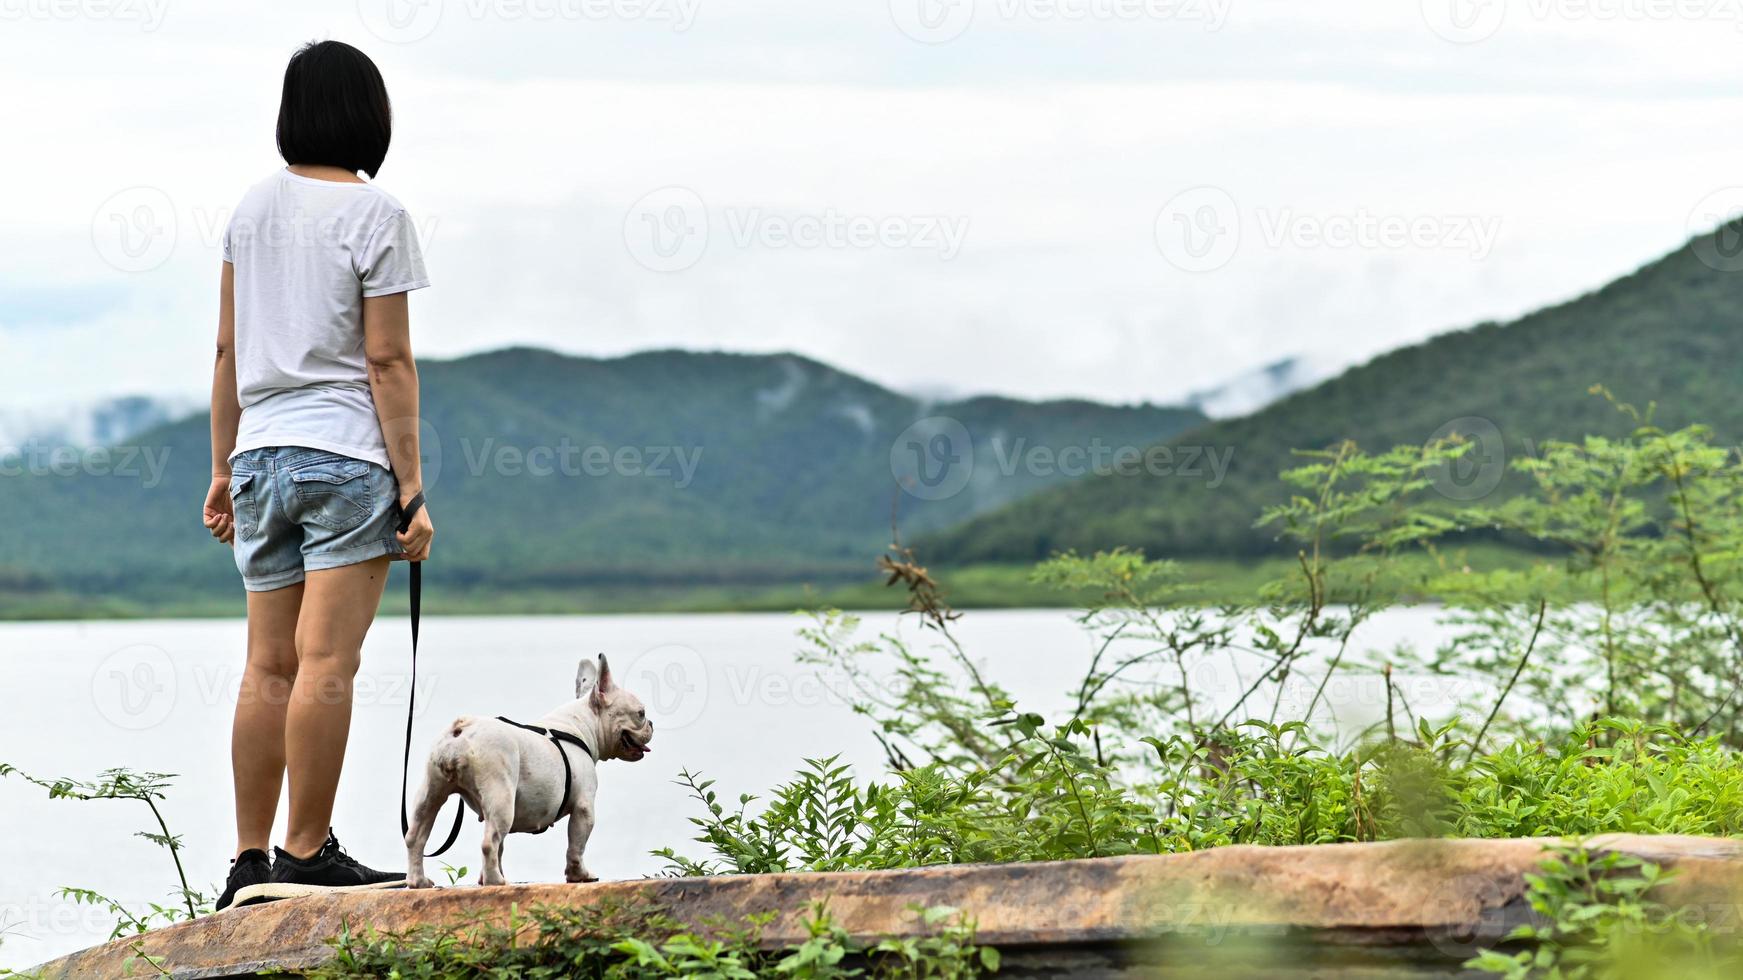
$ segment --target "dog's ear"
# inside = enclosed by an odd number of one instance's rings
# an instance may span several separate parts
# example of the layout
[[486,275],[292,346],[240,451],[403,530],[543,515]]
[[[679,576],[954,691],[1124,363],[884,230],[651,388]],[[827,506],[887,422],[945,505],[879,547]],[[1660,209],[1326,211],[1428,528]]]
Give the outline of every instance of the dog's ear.
[[599,667],[593,660],[585,658],[580,661],[576,678],[575,698],[579,699],[587,696],[589,692],[595,688],[599,675]]
[[613,681],[609,665],[605,656],[602,652],[598,657],[597,676],[597,682],[593,689],[592,698],[593,705],[598,709],[602,710],[605,706],[605,695],[613,690]]

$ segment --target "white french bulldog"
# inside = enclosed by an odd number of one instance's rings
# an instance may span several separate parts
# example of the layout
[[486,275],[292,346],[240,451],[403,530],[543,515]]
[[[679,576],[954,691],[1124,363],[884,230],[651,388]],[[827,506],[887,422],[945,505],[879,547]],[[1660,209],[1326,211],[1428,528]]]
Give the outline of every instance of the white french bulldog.
[[566,815],[569,819],[565,879],[570,882],[596,881],[583,864],[583,851],[594,825],[598,761],[614,758],[637,762],[648,753],[654,727],[638,697],[616,686],[604,655],[580,662],[574,700],[539,718],[536,726],[579,739],[587,749],[495,718],[464,716],[452,723],[433,747],[426,766],[425,783],[412,808],[405,842],[408,850],[407,885],[415,889],[433,885],[423,870],[423,851],[442,805],[457,792],[485,822],[481,885],[505,884],[500,858],[505,837],[511,832],[542,832]]

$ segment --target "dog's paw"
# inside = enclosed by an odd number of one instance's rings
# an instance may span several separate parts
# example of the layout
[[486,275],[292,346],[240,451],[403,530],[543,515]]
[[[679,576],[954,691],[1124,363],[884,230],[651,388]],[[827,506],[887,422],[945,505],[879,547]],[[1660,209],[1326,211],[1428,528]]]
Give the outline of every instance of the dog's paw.
[[426,876],[408,877],[406,887],[412,889],[422,889],[434,887],[434,882]]
[[578,869],[566,869],[565,878],[568,883],[592,883],[600,880],[584,868]]

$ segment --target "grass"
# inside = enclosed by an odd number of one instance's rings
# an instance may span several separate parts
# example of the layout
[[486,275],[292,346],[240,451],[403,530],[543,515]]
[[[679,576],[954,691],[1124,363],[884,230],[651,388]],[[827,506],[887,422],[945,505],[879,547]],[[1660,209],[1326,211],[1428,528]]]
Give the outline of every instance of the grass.
[[[559,615],[645,613],[777,612],[826,607],[871,611],[900,610],[908,606],[905,592],[885,587],[885,578],[871,569],[863,582],[745,586],[663,586],[548,588],[513,591],[444,587],[439,564],[432,564],[426,579],[426,615]],[[63,593],[0,593],[0,621],[87,620],[169,618],[233,618],[246,615],[240,588],[232,596],[199,595],[151,600]],[[1080,608],[1089,596],[1085,590],[1066,590],[1032,581],[1033,565],[977,564],[933,569],[948,586],[948,600],[957,609],[1042,608]],[[1185,581],[1180,600],[1213,605],[1249,600],[1263,585],[1288,575],[1296,566],[1295,559],[1277,558],[1251,561],[1198,559],[1180,562]],[[1405,600],[1434,600],[1436,591],[1426,583],[1436,572],[1456,572],[1467,564],[1490,569],[1527,568],[1534,556],[1492,544],[1458,551],[1438,562],[1424,554],[1399,559],[1398,591]],[[396,580],[390,586],[382,611],[390,615],[405,612],[404,587]]]

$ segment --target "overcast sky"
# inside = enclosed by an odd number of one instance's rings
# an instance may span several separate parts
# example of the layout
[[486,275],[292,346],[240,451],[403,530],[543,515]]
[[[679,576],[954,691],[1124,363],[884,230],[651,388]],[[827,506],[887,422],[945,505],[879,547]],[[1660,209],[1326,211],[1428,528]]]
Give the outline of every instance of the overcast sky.
[[435,285],[412,301],[420,354],[449,355],[519,343],[597,355],[668,346],[749,351],[796,350],[897,388],[1163,402],[1293,353],[1348,362],[1442,331],[1572,297],[1662,254],[1743,200],[1743,113],[1736,67],[1743,37],[1737,0],[606,0],[364,0],[258,4],[185,0],[0,0],[0,167],[6,206],[0,241],[0,406],[49,405],[126,392],[197,394],[207,386],[222,228],[238,195],[278,166],[272,133],[283,61],[302,40],[333,37],[365,48],[385,72],[397,112],[394,145],[379,179],[418,219]]

